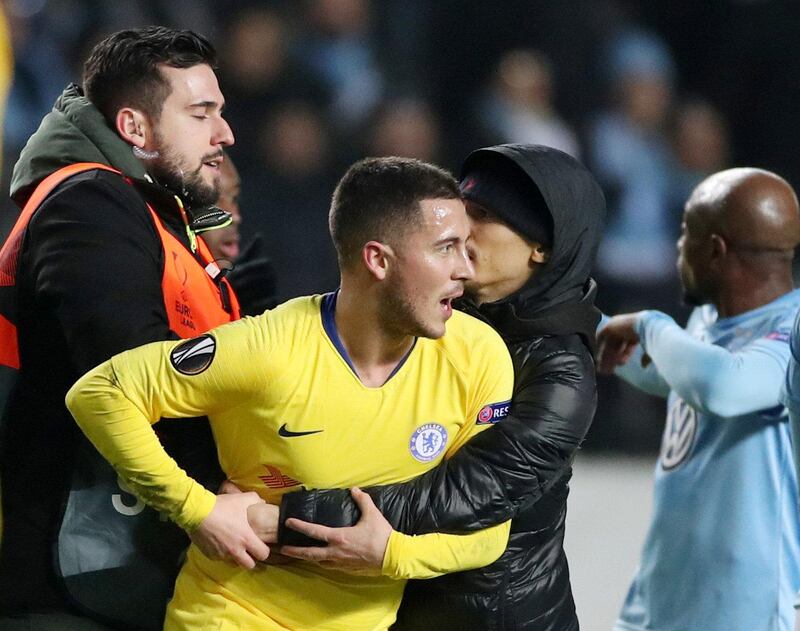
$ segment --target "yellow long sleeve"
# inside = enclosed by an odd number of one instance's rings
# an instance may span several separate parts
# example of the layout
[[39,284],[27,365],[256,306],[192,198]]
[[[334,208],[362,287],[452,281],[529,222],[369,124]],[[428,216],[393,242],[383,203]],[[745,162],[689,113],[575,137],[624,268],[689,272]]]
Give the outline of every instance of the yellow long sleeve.
[[465,535],[434,533],[423,535],[407,535],[394,531],[390,536],[383,562],[382,574],[395,579],[421,579],[434,578],[447,573],[475,569],[493,563],[501,556],[507,545],[511,524],[510,520],[496,526]]
[[70,391],[67,398],[67,406],[88,438],[103,456],[110,462],[134,493],[146,503],[166,515],[182,528],[191,531],[212,511],[216,500],[215,495],[190,478],[164,450],[151,425],[151,421],[124,395],[115,378],[112,363],[108,361],[89,372]]
[[[261,381],[258,377],[262,363],[248,342],[260,334],[255,324],[242,321],[215,329],[212,335],[203,336],[195,341],[210,340],[216,354],[202,373],[180,372],[173,362],[182,349],[196,340],[153,343],[119,354],[86,374],[70,389],[65,400],[68,408],[87,437],[138,497],[188,531],[192,531],[213,509],[217,497],[189,477],[165,451],[151,425],[163,417],[177,418],[199,416],[235,406],[251,396]],[[239,368],[235,371],[228,368],[232,363]]]

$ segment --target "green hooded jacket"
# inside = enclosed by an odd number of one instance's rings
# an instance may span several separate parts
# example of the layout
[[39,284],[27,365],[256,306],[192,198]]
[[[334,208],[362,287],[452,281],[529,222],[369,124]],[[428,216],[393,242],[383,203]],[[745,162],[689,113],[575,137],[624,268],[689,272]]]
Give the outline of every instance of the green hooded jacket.
[[10,189],[12,198],[19,207],[23,206],[39,182],[60,168],[79,162],[95,162],[111,166],[136,179],[145,179],[145,170],[140,161],[133,156],[131,148],[109,125],[98,109],[84,96],[81,88],[75,84],[70,84],[56,101],[51,112],[45,116],[37,131],[30,137],[14,167]]

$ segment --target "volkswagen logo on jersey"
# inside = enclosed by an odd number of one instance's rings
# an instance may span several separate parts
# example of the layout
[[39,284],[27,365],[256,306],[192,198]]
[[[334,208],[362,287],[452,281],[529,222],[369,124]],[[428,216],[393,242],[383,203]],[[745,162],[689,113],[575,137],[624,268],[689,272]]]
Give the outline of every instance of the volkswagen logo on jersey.
[[429,462],[438,456],[443,452],[447,442],[448,436],[446,428],[439,424],[435,423],[428,423],[416,429],[412,435],[410,441],[410,451],[414,458],[421,462]]
[[172,365],[179,373],[191,376],[200,374],[210,366],[215,355],[216,345],[215,339],[210,335],[207,334],[202,336],[185,341],[174,348],[170,355],[170,360]]
[[697,431],[697,412],[680,398],[676,398],[668,413],[665,426],[660,458],[662,469],[667,470],[673,470],[682,464],[687,458],[694,444]]

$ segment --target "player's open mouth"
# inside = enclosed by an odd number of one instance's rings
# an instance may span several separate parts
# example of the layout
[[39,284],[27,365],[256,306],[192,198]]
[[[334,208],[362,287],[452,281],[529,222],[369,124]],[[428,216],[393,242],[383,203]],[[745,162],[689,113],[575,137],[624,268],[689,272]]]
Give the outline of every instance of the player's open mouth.
[[446,318],[449,318],[452,313],[452,304],[453,300],[457,299],[462,295],[463,291],[458,292],[450,295],[440,300],[440,307],[443,311]]

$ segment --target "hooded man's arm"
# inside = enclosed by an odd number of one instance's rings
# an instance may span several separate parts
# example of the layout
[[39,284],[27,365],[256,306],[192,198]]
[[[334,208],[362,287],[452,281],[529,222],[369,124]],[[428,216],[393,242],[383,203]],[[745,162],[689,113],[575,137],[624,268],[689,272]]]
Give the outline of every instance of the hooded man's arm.
[[[394,529],[407,534],[422,534],[432,532],[466,532],[495,525],[514,517],[518,511],[538,501],[553,484],[569,473],[573,456],[590,426],[596,403],[596,390],[593,361],[588,353],[581,355],[566,352],[551,355],[531,369],[530,374],[520,374],[510,415],[489,430],[475,436],[449,459],[417,478],[401,484],[365,488]],[[308,546],[312,541],[282,526],[286,518],[293,517],[334,527],[351,526],[358,522],[359,512],[348,490],[316,490],[291,493],[282,496],[280,542]]]

